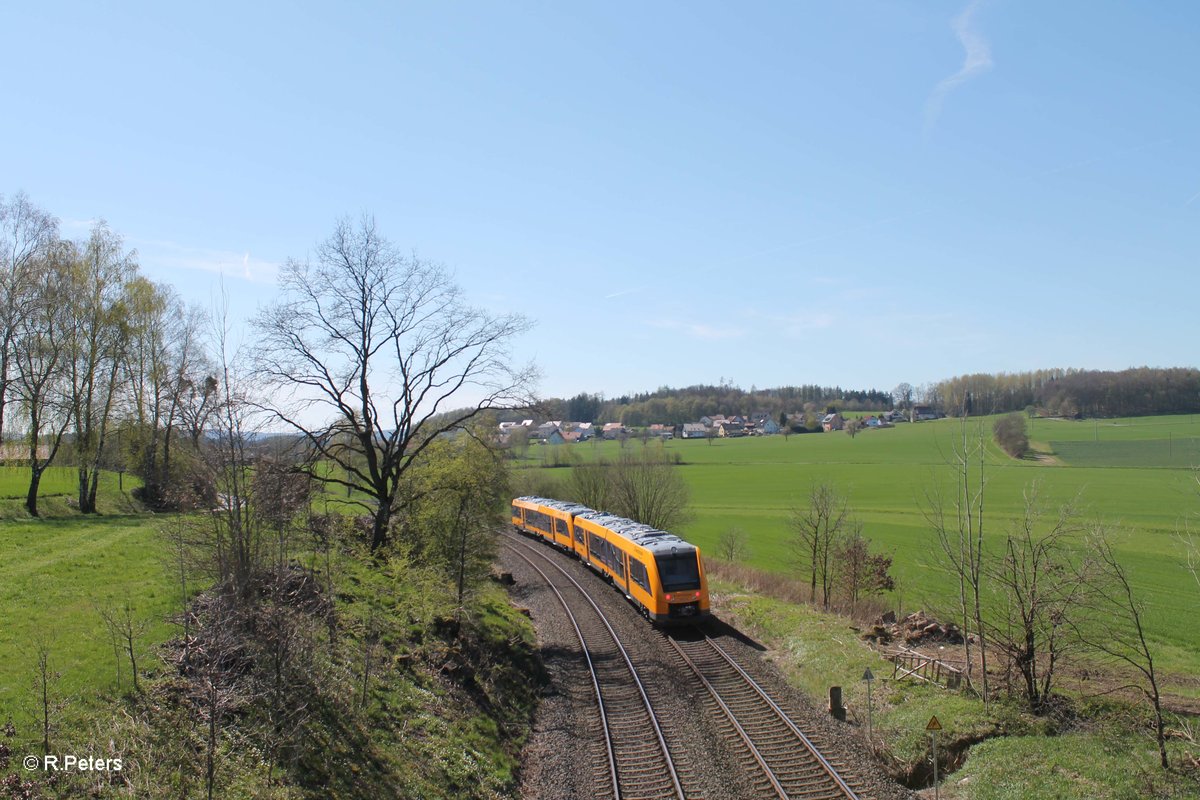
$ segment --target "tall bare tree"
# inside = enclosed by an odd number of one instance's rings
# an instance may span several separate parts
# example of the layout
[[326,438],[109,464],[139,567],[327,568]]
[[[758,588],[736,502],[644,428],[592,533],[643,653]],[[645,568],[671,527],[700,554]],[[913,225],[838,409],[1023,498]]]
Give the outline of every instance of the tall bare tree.
[[793,533],[791,545],[798,564],[810,572],[810,591],[812,602],[817,602],[817,588],[819,583],[822,591],[821,595],[823,607],[828,608],[831,600],[834,577],[832,558],[837,544],[851,523],[847,500],[839,495],[833,485],[822,483],[811,486],[808,505],[792,507],[789,523]]
[[58,222],[54,217],[33,205],[22,191],[7,202],[0,195],[0,446],[4,439],[5,418],[14,372],[14,348],[25,304],[37,287],[38,263],[46,258],[58,237]]
[[[936,550],[944,566],[958,583],[959,605],[964,633],[974,630],[979,638],[979,649],[981,661],[980,691],[986,706],[990,701],[987,668],[987,640],[983,617],[984,568],[984,508],[987,480],[985,471],[986,439],[981,425],[977,424],[971,430],[965,417],[960,420],[958,433],[947,461],[953,477],[952,495],[938,483],[928,492],[923,512],[935,536]],[[963,638],[967,683],[974,689],[971,637],[968,633]]]
[[1040,485],[1035,482],[1024,490],[1024,506],[1021,518],[1012,525],[1006,537],[1003,556],[985,562],[985,569],[997,596],[984,615],[991,642],[1006,655],[1021,677],[1026,700],[1032,710],[1038,711],[1051,694],[1057,666],[1064,652],[1069,622],[1078,611],[1082,600],[1081,582],[1071,579],[1072,555],[1071,542],[1083,531],[1078,519],[1078,499],[1062,505],[1053,514],[1040,499]]
[[330,237],[317,246],[315,261],[290,261],[281,274],[281,299],[256,317],[258,374],[284,399],[264,404],[274,417],[300,434],[322,465],[312,471],[315,479],[359,491],[370,500],[362,504],[373,517],[371,549],[385,545],[405,474],[437,435],[459,427],[485,410],[529,405],[533,368],[513,369],[508,345],[530,326],[521,315],[496,316],[466,304],[459,289],[442,266],[400,254],[379,232],[373,219],[365,216],[357,225],[343,219]]

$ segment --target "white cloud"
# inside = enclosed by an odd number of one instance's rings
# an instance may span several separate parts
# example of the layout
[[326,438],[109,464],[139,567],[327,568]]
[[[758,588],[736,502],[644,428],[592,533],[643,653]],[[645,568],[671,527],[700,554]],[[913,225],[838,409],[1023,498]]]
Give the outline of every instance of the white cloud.
[[817,331],[829,329],[834,326],[837,320],[836,316],[828,312],[819,311],[815,312],[804,312],[784,315],[774,314],[765,314],[760,316],[780,334],[794,338],[799,338]]
[[136,242],[139,252],[139,261],[144,267],[162,269],[167,271],[180,270],[192,270],[210,272],[255,283],[274,284],[280,268],[277,263],[255,258],[247,251],[240,252],[193,247],[165,241],[140,241]]
[[657,320],[649,323],[654,327],[666,330],[676,331],[693,338],[712,341],[730,339],[742,337],[745,333],[742,329],[733,327],[720,327],[698,322],[674,320]]
[[938,120],[947,94],[993,66],[989,42],[974,28],[974,16],[981,4],[981,0],[972,0],[963,12],[953,20],[952,27],[965,52],[963,64],[957,72],[939,82],[926,101],[925,114],[925,133],[929,133]]

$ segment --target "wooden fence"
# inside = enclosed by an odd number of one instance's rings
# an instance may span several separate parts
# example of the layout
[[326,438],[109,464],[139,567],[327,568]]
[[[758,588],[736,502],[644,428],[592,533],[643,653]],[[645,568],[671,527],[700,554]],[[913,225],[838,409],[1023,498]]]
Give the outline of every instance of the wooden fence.
[[950,689],[957,689],[961,685],[962,667],[966,664],[961,661],[947,661],[904,648],[896,652],[885,654],[894,664],[893,680],[911,678],[919,681],[931,683]]

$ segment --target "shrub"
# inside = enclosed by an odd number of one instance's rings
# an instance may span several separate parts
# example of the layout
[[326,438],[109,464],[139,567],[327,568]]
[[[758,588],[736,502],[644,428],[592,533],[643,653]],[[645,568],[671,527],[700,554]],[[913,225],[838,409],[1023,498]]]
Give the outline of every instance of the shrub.
[[996,441],[1003,450],[1014,458],[1022,458],[1029,450],[1029,444],[1026,419],[1021,413],[1013,412],[998,419],[995,423],[993,429]]

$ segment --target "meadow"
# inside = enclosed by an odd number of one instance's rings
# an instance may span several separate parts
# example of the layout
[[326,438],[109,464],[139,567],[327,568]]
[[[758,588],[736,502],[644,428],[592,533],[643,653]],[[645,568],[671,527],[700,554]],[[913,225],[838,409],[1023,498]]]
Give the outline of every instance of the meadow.
[[[128,601],[136,620],[145,622],[138,646],[145,653],[155,643],[167,640],[176,630],[166,619],[179,608],[178,585],[171,579],[167,557],[169,550],[159,531],[158,519],[151,515],[120,513],[134,505],[128,495],[117,490],[120,481],[128,492],[134,485],[133,479],[105,473],[101,486],[101,516],[85,517],[69,511],[66,500],[74,489],[75,473],[67,468],[51,468],[44,481],[43,518],[16,519],[27,488],[28,470],[8,467],[0,469],[0,510],[8,519],[0,519],[0,723],[13,720],[22,738],[33,742],[37,707],[34,686],[39,646],[48,648],[50,669],[59,676],[51,691],[60,708],[58,731],[72,739],[85,733],[78,728],[116,691],[116,662],[111,639],[101,617],[101,610],[121,608]],[[123,665],[124,691],[129,689],[128,662]]]
[[[805,505],[812,485],[827,481],[845,497],[875,548],[893,553],[898,590],[893,600],[905,609],[949,607],[955,590],[934,559],[935,541],[925,514],[930,491],[950,480],[949,460],[962,430],[958,420],[947,419],[934,422],[903,423],[889,429],[865,430],[853,438],[842,432],[733,439],[667,441],[664,449],[683,458],[679,470],[690,486],[693,517],[679,532],[702,548],[713,549],[721,532],[736,526],[748,532],[751,566],[777,571],[794,570],[788,522],[792,507]],[[995,545],[1024,508],[1023,492],[1034,481],[1040,482],[1043,501],[1057,505],[1079,497],[1083,520],[1101,520],[1111,527],[1117,548],[1147,606],[1149,627],[1163,667],[1182,676],[1200,674],[1200,626],[1195,617],[1200,590],[1183,566],[1184,554],[1178,533],[1200,522],[1200,491],[1192,463],[1175,456],[1188,441],[1200,439],[1200,417],[1180,416],[1092,421],[1031,419],[1030,436],[1043,457],[1015,460],[990,443],[991,417],[967,423],[983,425],[988,441],[985,537]],[[615,456],[620,450],[617,442],[567,446],[583,460]],[[1181,680],[1171,689],[1195,696],[1199,692],[1194,680]],[[532,465],[545,458],[544,447],[531,447],[526,463]],[[624,447],[657,446],[628,441]]]

